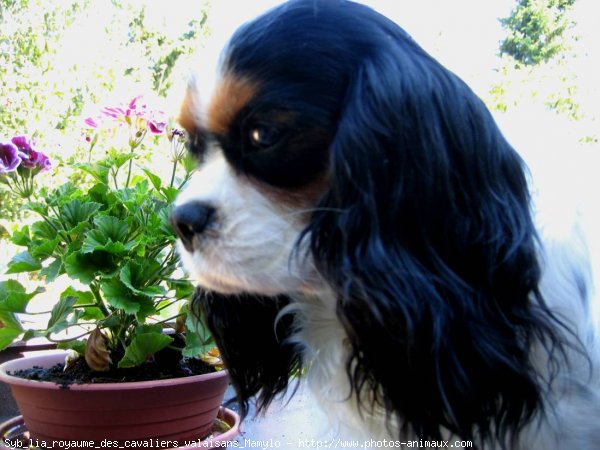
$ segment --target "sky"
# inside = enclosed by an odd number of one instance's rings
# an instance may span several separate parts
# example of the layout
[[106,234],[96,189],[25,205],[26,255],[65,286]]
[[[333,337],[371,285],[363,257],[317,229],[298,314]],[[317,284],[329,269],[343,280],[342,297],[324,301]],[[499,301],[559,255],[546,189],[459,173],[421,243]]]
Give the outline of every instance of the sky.
[[[463,77],[471,84],[486,86],[490,79],[489,73],[497,66],[498,45],[505,33],[498,19],[509,15],[512,9],[516,4],[516,0],[495,0],[491,1],[471,0],[364,0],[360,1],[392,19],[413,36],[417,42],[449,68]],[[213,36],[211,43],[217,48],[221,48],[228,38],[239,25],[282,2],[278,0],[259,0],[251,1],[229,0],[213,0],[210,20]],[[600,3],[595,0],[577,0],[575,15],[578,29],[584,36],[580,45],[587,46],[592,51],[600,40]]]
[[[476,93],[485,98],[491,86],[498,78],[497,72],[501,65],[498,55],[499,42],[506,36],[498,19],[509,15],[517,0],[452,0],[361,0],[366,4],[392,19],[410,33],[416,41],[443,64],[466,81]],[[146,6],[146,21],[161,25],[163,30],[177,36],[187,23],[206,2],[210,3],[209,25],[211,34],[208,39],[199,40],[194,66],[187,69],[197,75],[211,77],[214,71],[214,65],[222,48],[237,27],[283,1],[276,0],[170,0],[168,9],[163,0],[141,0]],[[600,2],[596,0],[576,0],[574,13],[579,39],[576,43],[580,57],[569,62],[575,66],[582,97],[587,100],[588,108],[597,117],[600,94],[596,80],[600,79]],[[111,56],[112,48],[100,46],[95,37],[102,34],[102,27],[110,25],[110,17],[102,17],[102,2],[92,2],[93,11],[87,20],[74,29],[72,39],[66,39],[72,46],[64,52],[65,58],[74,58],[84,66]],[[179,89],[173,89],[173,103],[181,97],[187,73],[181,75]],[[115,97],[121,96],[120,92],[116,92]]]

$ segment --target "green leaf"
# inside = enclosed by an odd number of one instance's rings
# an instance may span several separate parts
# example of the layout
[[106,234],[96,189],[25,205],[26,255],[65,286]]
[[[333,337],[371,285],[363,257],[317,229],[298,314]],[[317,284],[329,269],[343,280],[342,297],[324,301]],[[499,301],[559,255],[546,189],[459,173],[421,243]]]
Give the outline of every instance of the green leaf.
[[96,252],[89,254],[74,250],[70,250],[71,254],[64,259],[65,272],[71,277],[79,280],[83,283],[88,285],[95,279],[96,275],[101,274],[105,276],[113,276],[116,272],[117,268],[115,264],[114,259],[111,255],[105,252]]
[[50,318],[48,322],[46,335],[59,332],[65,329],[69,325],[67,321],[67,316],[73,312],[73,306],[77,300],[77,298],[72,296],[67,296],[62,298],[56,303],[51,312]]
[[40,331],[31,329],[27,329],[29,330],[26,330],[22,337],[20,339],[23,341],[27,341],[33,338],[39,337],[43,337],[43,335]]
[[13,244],[20,246],[27,246],[31,241],[29,229],[27,225],[18,230],[14,232],[10,239]]
[[41,269],[42,267],[41,263],[32,256],[29,252],[25,251],[15,255],[8,265],[8,269],[5,273],[10,274],[35,271]]
[[168,203],[172,203],[176,198],[180,191],[177,188],[173,187],[165,187],[160,189],[161,194],[162,194]]
[[190,357],[195,357],[210,350],[214,345],[214,340],[209,330],[205,326],[202,320],[188,309],[185,322],[186,332],[186,345],[182,352],[183,356]]
[[73,200],[62,207],[60,213],[61,217],[70,229],[74,228],[82,222],[88,222],[93,215],[99,211],[102,205],[98,203],[89,201],[85,202],[77,200]]
[[162,182],[161,178],[152,172],[152,170],[148,168],[144,168],[141,170],[143,170],[152,184],[157,191],[161,188]]
[[158,324],[144,324],[136,327],[135,332],[136,336],[137,334],[152,333],[157,333],[161,334],[163,333],[163,329],[162,325]]
[[96,321],[104,318],[104,316],[98,307],[93,306],[82,308],[75,308],[79,305],[90,304],[95,304],[95,299],[93,293],[89,291],[79,291],[70,286],[62,292],[60,297],[63,298],[69,296],[75,297],[77,300],[74,305],[74,309],[78,315],[79,314],[78,318],[87,321]]
[[45,200],[49,203],[54,206],[62,205],[81,196],[82,192],[71,182],[67,182],[60,186],[54,191],[50,197]]
[[22,326],[20,321],[16,313],[10,311],[0,310],[0,324],[3,324],[4,327],[18,329],[22,330]]
[[38,258],[44,259],[52,256],[58,244],[61,240],[60,236],[55,238],[56,239],[41,241],[43,242],[36,243],[36,245],[30,247],[31,253],[33,257]]
[[152,299],[145,297],[138,296],[136,297],[140,307],[139,311],[136,314],[136,319],[140,322],[144,322],[147,317],[157,314],[156,305]]
[[123,221],[115,217],[109,216],[101,216],[94,219],[94,224],[98,230],[102,232],[106,237],[114,242],[120,242],[124,241],[127,237],[128,232],[128,228],[127,224]]
[[90,230],[86,235],[86,237],[82,245],[81,250],[84,253],[91,253],[97,250],[102,249],[108,240],[108,238],[102,231],[98,230]]
[[19,335],[20,337],[22,330],[14,328],[0,328],[0,351],[6,348],[16,340]]
[[39,287],[31,293],[27,293],[24,287],[20,283],[15,280],[8,280],[6,281],[0,282],[0,310],[17,313],[22,313],[26,312],[26,308],[30,300],[41,292],[45,292],[43,288]]
[[108,183],[108,178],[111,166],[111,164],[107,162],[101,161],[102,162],[92,163],[77,164],[76,167],[80,168],[84,171],[91,175],[98,181],[101,183],[106,184]]
[[[41,221],[34,223],[31,227],[31,232],[34,238],[38,240],[51,240],[56,238],[57,234],[56,229],[51,226],[50,224],[45,221]],[[50,222],[56,225],[56,220]]]
[[53,282],[63,271],[62,259],[58,258],[51,263],[47,266],[40,270],[40,275],[44,276],[48,282]]
[[185,280],[169,280],[167,284],[171,289],[175,290],[175,297],[178,299],[191,298],[195,290],[195,286],[189,281]]
[[143,333],[135,335],[130,345],[126,347],[124,356],[118,364],[118,368],[125,368],[138,366],[146,361],[148,357],[154,354],[168,345],[174,340],[172,338],[161,333]]
[[106,204],[109,190],[108,186],[104,183],[96,183],[92,188],[88,190],[88,194],[90,198],[94,201],[99,203]]
[[182,161],[186,174],[190,174],[191,173],[198,167],[198,163],[196,158],[195,158],[190,154],[186,154]]
[[135,240],[125,243],[113,241],[104,231],[97,229],[88,232],[81,248],[82,253],[88,254],[97,251],[103,251],[111,254],[120,255],[129,252],[136,244]]
[[136,297],[123,283],[116,279],[109,280],[111,281],[101,283],[101,289],[108,303],[112,306],[123,311],[128,314],[134,314],[139,311],[141,306]]
[[121,167],[130,160],[135,158],[136,156],[133,152],[125,153],[116,153],[113,148],[109,150],[110,156],[107,162],[113,168],[117,169]]
[[34,212],[42,216],[46,216],[48,212],[48,207],[46,204],[38,202],[30,202],[24,205],[24,209],[30,211]]
[[94,297],[92,292],[88,291],[80,291],[76,289],[71,286],[69,286],[60,294],[60,298],[73,297],[76,299],[75,305],[80,304],[88,304],[94,302]]
[[77,253],[73,253],[64,260],[65,271],[69,276],[78,280],[85,284],[90,284],[95,278],[97,271],[95,267],[86,264],[87,261],[83,254]]
[[129,289],[135,293],[151,297],[163,296],[166,292],[163,286],[155,285],[146,286],[151,279],[155,277],[156,272],[160,269],[160,265],[155,261],[146,260],[144,263],[140,264],[131,261],[124,265],[120,272],[120,279]]

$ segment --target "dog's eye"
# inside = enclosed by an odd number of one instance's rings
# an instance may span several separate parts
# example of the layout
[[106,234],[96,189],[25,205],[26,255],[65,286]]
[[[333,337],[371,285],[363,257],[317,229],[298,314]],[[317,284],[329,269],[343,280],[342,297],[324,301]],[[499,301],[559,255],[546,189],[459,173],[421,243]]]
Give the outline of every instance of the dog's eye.
[[282,133],[278,128],[268,125],[261,124],[255,126],[251,128],[249,132],[249,136],[250,142],[252,146],[258,149],[265,149],[271,147],[277,143],[281,139]]

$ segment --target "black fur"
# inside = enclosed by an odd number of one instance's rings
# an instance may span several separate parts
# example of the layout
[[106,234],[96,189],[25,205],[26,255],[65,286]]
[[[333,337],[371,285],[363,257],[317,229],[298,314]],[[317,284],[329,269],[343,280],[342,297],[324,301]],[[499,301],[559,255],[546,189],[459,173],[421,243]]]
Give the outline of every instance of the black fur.
[[[516,432],[543,408],[542,397],[547,381],[539,378],[531,366],[529,346],[537,341],[547,348],[551,364],[556,364],[563,344],[554,330],[559,324],[548,310],[537,288],[541,275],[536,258],[537,238],[532,218],[524,164],[499,131],[483,102],[457,77],[434,60],[395,24],[364,6],[341,0],[289,2],[242,28],[231,40],[224,59],[224,70],[259,81],[260,91],[234,123],[242,132],[249,122],[268,121],[268,111],[294,112],[281,144],[265,151],[250,151],[221,136],[226,156],[238,170],[269,183],[285,187],[311,182],[317,174],[326,174],[330,184],[303,235],[321,273],[338,295],[337,313],[352,343],[353,355],[346,368],[356,395],[365,390],[374,391],[373,402],[398,415],[400,428],[424,439],[441,439],[444,428],[464,439],[508,444]],[[207,298],[202,300],[242,402],[257,392],[262,406],[287,386],[287,375],[300,364],[298,349],[276,338],[273,322],[285,299]],[[253,361],[257,349],[265,358]],[[319,140],[310,140],[317,129]]]
[[300,352],[296,345],[285,340],[291,333],[293,322],[292,316],[286,315],[276,322],[277,317],[283,307],[289,303],[289,299],[284,296],[272,297],[263,297],[252,295],[241,295],[231,296],[209,292],[198,288],[195,293],[192,302],[195,311],[202,311],[208,326],[216,341],[232,383],[236,391],[242,417],[248,415],[250,399],[256,396],[256,407],[258,412],[263,412],[277,395],[287,390],[290,377],[298,372],[301,366]]

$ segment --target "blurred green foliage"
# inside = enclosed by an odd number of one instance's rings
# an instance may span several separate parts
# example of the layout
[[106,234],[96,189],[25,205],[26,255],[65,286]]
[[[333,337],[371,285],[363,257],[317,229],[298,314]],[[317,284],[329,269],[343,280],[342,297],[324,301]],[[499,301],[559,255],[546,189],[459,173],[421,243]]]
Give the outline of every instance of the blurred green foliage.
[[[115,93],[118,89],[130,89],[126,94],[130,99],[137,93],[162,98],[167,97],[177,75],[186,77],[189,59],[208,32],[206,21],[209,9],[209,2],[198,2],[197,7],[185,10],[185,19],[172,24],[174,14],[157,14],[156,9],[164,6],[129,0],[114,0],[103,2],[87,0],[0,0],[0,118],[0,140],[7,140],[16,135],[28,135],[40,144],[42,150],[49,152],[57,164],[69,165],[68,161],[88,148],[81,120],[82,113],[92,105],[100,105],[112,97],[124,98],[123,92]],[[0,219],[9,220],[16,218],[19,204],[4,196],[4,186],[0,186]],[[49,179],[44,182],[53,186],[65,181],[69,171],[61,171],[58,179]]]

